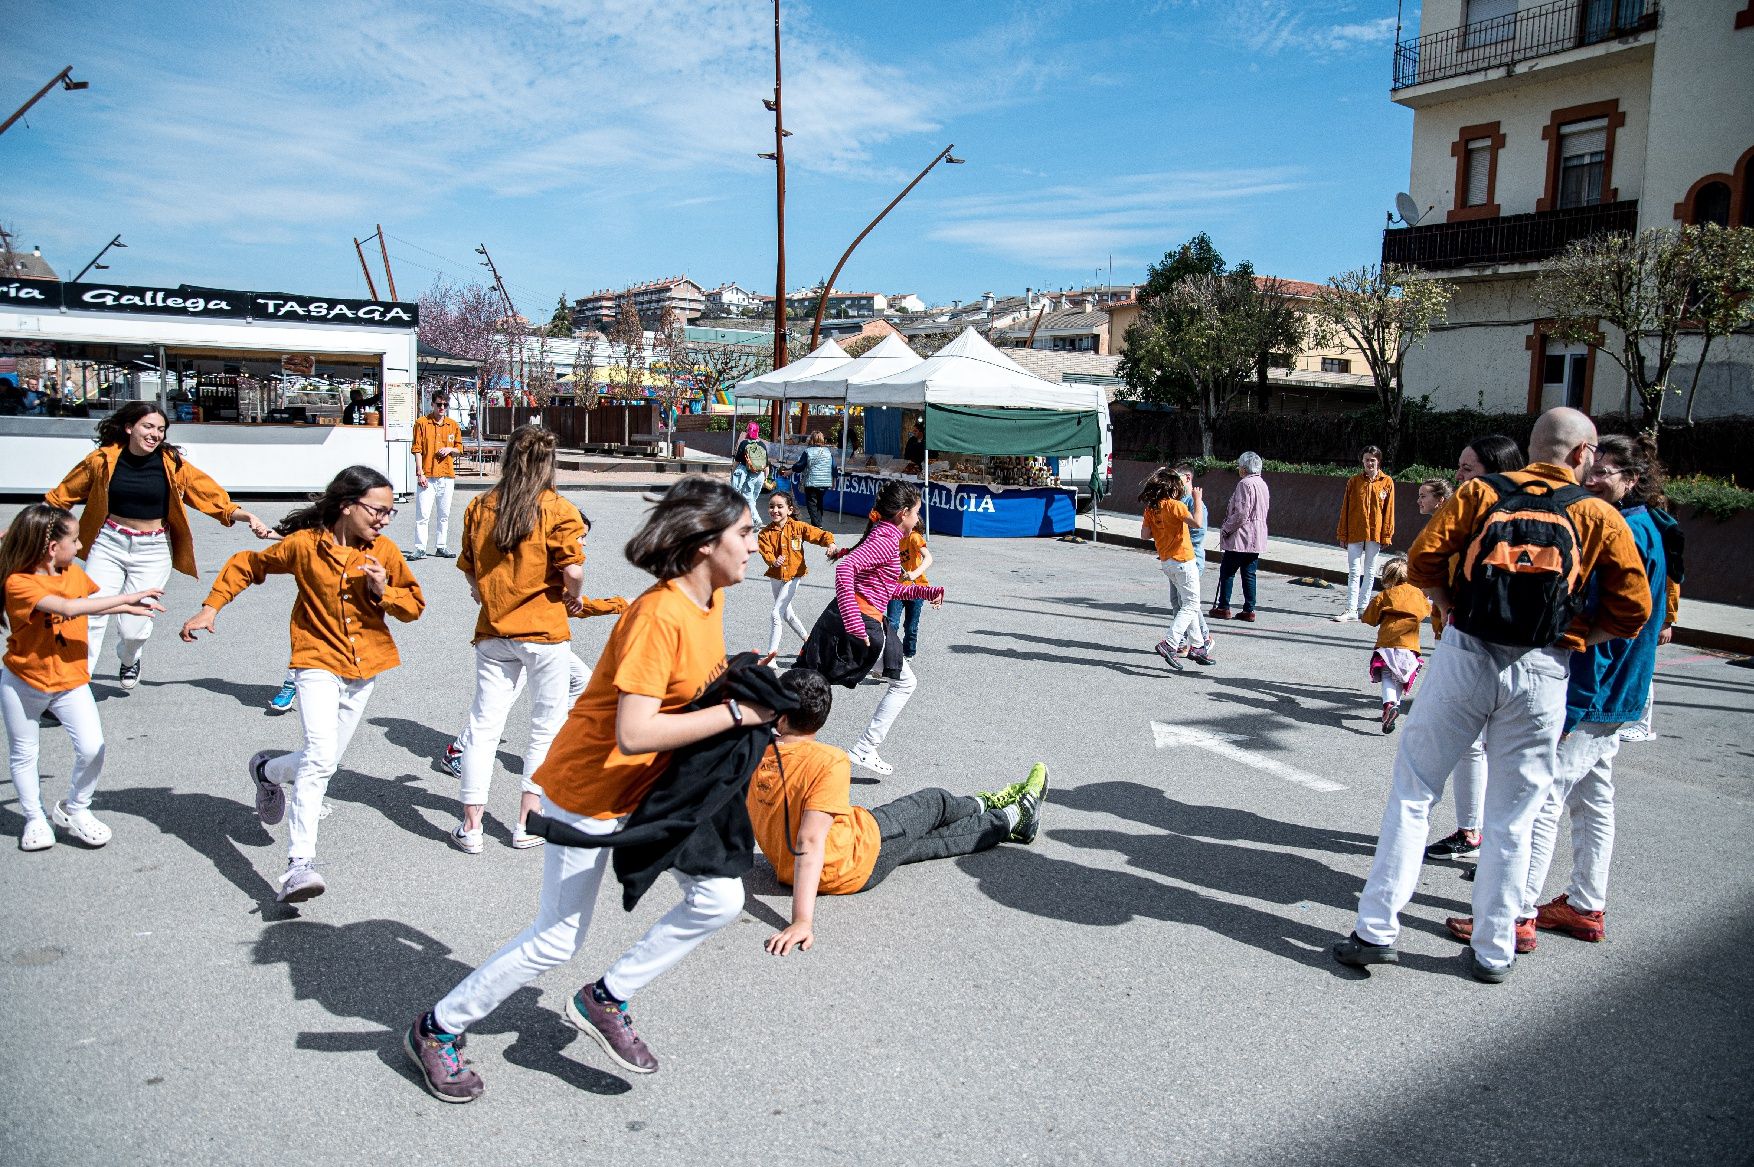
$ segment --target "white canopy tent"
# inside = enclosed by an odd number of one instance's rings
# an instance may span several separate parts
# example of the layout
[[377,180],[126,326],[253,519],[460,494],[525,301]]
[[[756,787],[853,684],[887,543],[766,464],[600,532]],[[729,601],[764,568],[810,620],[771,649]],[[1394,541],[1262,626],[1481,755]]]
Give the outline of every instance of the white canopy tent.
[[850,385],[862,384],[900,374],[922,363],[922,358],[910,348],[899,334],[891,333],[862,355],[846,363],[795,383],[796,395],[808,395],[811,400],[847,402]]
[[[810,398],[790,389],[795,383],[818,377],[853,360],[832,338],[808,354],[782,367],[744,380],[732,390],[732,396],[740,400],[744,398],[772,400],[805,400]],[[831,399],[842,400],[841,395]]]

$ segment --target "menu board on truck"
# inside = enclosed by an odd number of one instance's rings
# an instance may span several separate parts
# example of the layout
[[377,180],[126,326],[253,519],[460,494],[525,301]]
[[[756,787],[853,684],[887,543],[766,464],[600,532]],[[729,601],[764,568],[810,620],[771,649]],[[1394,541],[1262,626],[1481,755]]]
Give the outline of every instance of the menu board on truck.
[[416,385],[409,382],[387,382],[383,391],[383,419],[387,439],[393,441],[411,441],[417,410],[418,393]]

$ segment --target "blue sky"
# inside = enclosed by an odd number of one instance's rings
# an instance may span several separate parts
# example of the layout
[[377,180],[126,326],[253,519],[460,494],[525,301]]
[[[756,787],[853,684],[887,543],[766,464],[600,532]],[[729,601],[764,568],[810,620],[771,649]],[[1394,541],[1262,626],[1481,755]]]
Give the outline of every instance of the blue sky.
[[[336,295],[365,294],[351,239],[384,222],[402,298],[412,298],[438,275],[473,278],[476,243],[490,246],[522,311],[545,319],[556,298],[676,273],[773,290],[773,169],[754,155],[771,147],[771,8],[762,0],[414,0],[115,4],[98,0],[11,0],[10,31],[0,47],[0,105],[10,110],[66,62],[92,89],[51,94],[0,139],[0,220],[68,277],[117,231],[130,246],[109,256],[111,280],[152,285],[191,283]],[[1145,264],[1197,231],[1208,231],[1226,257],[1284,277],[1314,280],[1377,258],[1384,214],[1407,179],[1411,115],[1388,102],[1395,0],[1064,0],[1060,3],[785,1],[789,285],[822,279],[854,233],[947,142],[968,165],[938,168],[859,249],[839,283],[844,289],[916,292],[931,302],[1088,282],[1112,257],[1118,283],[1141,278]]]

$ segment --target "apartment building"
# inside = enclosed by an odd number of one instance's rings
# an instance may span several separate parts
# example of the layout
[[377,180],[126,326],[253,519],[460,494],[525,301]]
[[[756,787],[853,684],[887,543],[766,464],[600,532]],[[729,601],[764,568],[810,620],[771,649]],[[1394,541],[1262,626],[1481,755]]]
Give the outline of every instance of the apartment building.
[[704,295],[706,314],[718,316],[736,316],[751,312],[759,306],[759,296],[731,282],[706,291]]
[[[1538,274],[1572,242],[1598,234],[1702,222],[1754,226],[1754,2],[1747,0],[1424,0],[1418,37],[1397,43],[1391,99],[1414,112],[1410,194],[1420,213],[1416,225],[1385,232],[1382,260],[1419,268],[1457,283],[1446,322],[1406,358],[1408,396],[1428,395],[1435,407],[1534,412],[1561,403],[1601,413],[1625,411],[1630,391],[1619,367],[1594,348],[1551,340],[1534,294]],[[1715,345],[1701,380],[1696,416],[1754,412],[1754,337],[1741,335]],[[1691,382],[1697,342],[1684,347],[1671,384]]]
[[622,296],[630,296],[644,326],[649,331],[658,328],[668,310],[679,324],[687,324],[703,315],[706,304],[705,294],[701,286],[683,275],[635,285],[621,290],[604,289],[574,301],[574,323],[578,329],[602,331],[615,322]]

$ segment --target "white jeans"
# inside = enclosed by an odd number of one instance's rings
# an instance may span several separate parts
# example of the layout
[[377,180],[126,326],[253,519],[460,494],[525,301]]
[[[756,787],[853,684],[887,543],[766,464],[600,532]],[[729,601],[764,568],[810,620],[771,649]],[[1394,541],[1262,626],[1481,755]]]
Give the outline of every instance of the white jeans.
[[[139,536],[126,535],[106,525],[101,528],[85,558],[85,569],[102,594],[113,595],[164,587],[172,571],[172,556],[168,531]],[[118,656],[123,664],[136,664],[153,628],[154,618],[128,614],[88,616],[88,666],[95,675],[102,645],[111,618],[117,622],[120,638]]]
[[21,812],[27,822],[44,817],[40,791],[39,758],[39,719],[45,711],[53,711],[68,732],[75,750],[66,803],[67,810],[72,814],[88,808],[105,759],[105,744],[95,702],[89,685],[53,694],[38,690],[0,665],[0,706],[10,743],[10,771]]
[[1348,610],[1361,615],[1368,606],[1372,596],[1376,560],[1381,548],[1378,542],[1365,541],[1350,543],[1346,545],[1348,566],[1347,600]]
[[1479,864],[1473,889],[1474,927],[1472,943],[1477,960],[1490,967],[1505,967],[1514,959],[1514,928],[1527,882],[1532,823],[1554,780],[1556,747],[1563,722],[1568,653],[1557,649],[1521,650],[1492,646],[1451,627],[1433,659],[1399,745],[1375,856],[1360,902],[1356,933],[1369,944],[1392,944],[1398,935],[1398,914],[1416,892],[1428,836],[1430,806],[1441,796],[1446,780],[1473,740],[1483,735],[1489,766]]
[[808,640],[809,631],[792,609],[792,602],[799,587],[799,580],[770,580],[774,599],[771,617],[771,628],[768,653],[776,653],[781,645],[783,630],[787,624],[802,639]]
[[376,680],[347,681],[320,669],[296,669],[293,674],[304,738],[302,750],[272,758],[264,768],[268,780],[292,786],[288,809],[288,854],[290,859],[314,859],[323,796],[360,721]]
[[1458,829],[1477,831],[1481,827],[1487,777],[1487,759],[1483,738],[1476,738],[1469,746],[1451,774],[1450,781]]
[[455,478],[428,478],[426,486],[417,487],[415,517],[417,548],[422,551],[426,551],[429,529],[435,508],[437,512],[437,527],[435,547],[442,550],[447,547],[448,529]]
[[516,699],[527,674],[531,700],[531,737],[523,758],[523,791],[541,793],[533,780],[567,714],[571,667],[576,659],[568,643],[546,644],[490,637],[477,643],[475,689],[470,715],[461,737],[461,802],[466,805],[485,805],[498,748],[511,706]]
[[[505,999],[552,968],[573,958],[585,943],[599,889],[613,853],[607,849],[583,849],[550,844],[544,848],[544,873],[537,916],[528,927],[501,947],[434,1007],[439,1027],[458,1034],[496,1009]],[[695,946],[737,918],[745,901],[742,880],[729,878],[696,879],[673,871],[683,890],[683,899],[667,913],[603,975],[606,986],[619,999],[626,1000],[687,955]],[[541,813],[589,833],[606,835],[625,821],[594,819],[563,811],[544,798]]]
[[1640,731],[1640,736],[1648,735],[1653,733],[1652,720],[1654,709],[1656,680],[1653,672],[1650,688],[1641,718],[1629,727],[1621,727]]
[[1400,705],[1405,690],[1402,684],[1385,669],[1382,673],[1380,679],[1380,686],[1383,704]]
[[1552,859],[1562,809],[1571,814],[1572,872],[1566,891],[1568,903],[1581,911],[1604,911],[1615,825],[1611,766],[1618,750],[1620,724],[1582,723],[1559,743],[1556,779],[1533,824],[1528,878],[1522,905],[1523,917],[1534,916]]
[[917,688],[917,676],[911,668],[911,663],[904,659],[902,663],[900,677],[888,681],[887,687],[858,743],[860,747],[874,749],[882,743],[901,712]]
[[1199,645],[1205,642],[1200,603],[1200,571],[1195,560],[1182,561],[1162,560],[1160,566],[1169,583],[1170,601],[1172,620],[1164,639],[1168,642],[1172,649],[1183,646],[1184,641],[1192,646],[1197,636]]

